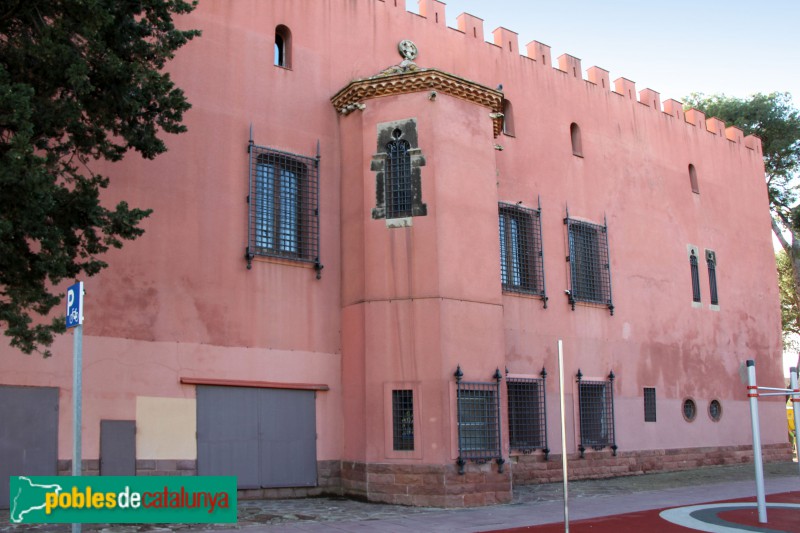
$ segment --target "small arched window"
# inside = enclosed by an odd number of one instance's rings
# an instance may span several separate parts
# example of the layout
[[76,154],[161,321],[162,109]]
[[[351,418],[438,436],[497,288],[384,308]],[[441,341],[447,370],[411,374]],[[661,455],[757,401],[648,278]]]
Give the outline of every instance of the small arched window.
[[503,133],[508,136],[514,136],[514,125],[513,108],[511,102],[507,100],[503,100]]
[[575,123],[570,124],[570,131],[572,150],[574,156],[583,157],[582,148],[581,134],[579,126]]
[[291,68],[291,33],[288,27],[281,25],[277,25],[275,32],[274,57],[274,65],[285,68]]
[[693,193],[699,194],[698,180],[696,170],[693,164],[689,164],[688,170],[689,170],[690,183],[691,187]]

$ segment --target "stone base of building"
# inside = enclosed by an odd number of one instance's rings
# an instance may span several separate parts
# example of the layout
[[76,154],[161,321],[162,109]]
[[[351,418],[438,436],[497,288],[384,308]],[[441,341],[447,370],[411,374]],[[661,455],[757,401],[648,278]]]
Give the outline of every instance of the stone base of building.
[[[752,446],[737,446],[689,448],[631,451],[618,451],[615,457],[610,450],[586,450],[584,458],[580,458],[580,454],[569,454],[568,459],[569,480],[593,479],[661,472],[670,472],[693,469],[700,467],[752,463],[753,459]],[[508,461],[515,485],[557,482],[563,480],[561,454],[551,454],[546,462],[543,454],[539,452],[529,455],[511,456]],[[790,444],[763,445],[762,452],[764,462],[776,462],[793,461],[792,449]]]
[[[562,481],[561,456],[551,453],[547,462],[540,451],[529,455],[510,456],[500,473],[496,462],[477,463],[467,462],[462,476],[456,464],[438,465],[405,465],[382,463],[367,463],[333,460],[317,461],[317,486],[311,487],[249,489],[238,490],[239,499],[265,499],[345,496],[367,501],[403,505],[452,508],[482,506],[511,502],[513,486]],[[570,454],[568,465],[570,480],[606,478],[660,472],[670,472],[710,466],[753,463],[752,446],[728,446],[634,451],[618,451],[615,457],[610,450],[587,450],[583,459],[579,454]],[[136,460],[136,475],[188,476],[197,474],[196,460]],[[787,444],[765,445],[762,450],[764,462],[787,462],[793,459],[792,446]],[[82,461],[83,475],[99,475],[99,459],[88,459]],[[71,475],[71,460],[58,460],[58,475]]]
[[454,508],[480,506],[511,502],[512,497],[511,474],[506,467],[502,473],[498,472],[498,466],[494,461],[481,464],[467,463],[464,475],[459,474],[457,465],[409,465],[342,462],[341,478],[344,495],[375,502],[404,505]]

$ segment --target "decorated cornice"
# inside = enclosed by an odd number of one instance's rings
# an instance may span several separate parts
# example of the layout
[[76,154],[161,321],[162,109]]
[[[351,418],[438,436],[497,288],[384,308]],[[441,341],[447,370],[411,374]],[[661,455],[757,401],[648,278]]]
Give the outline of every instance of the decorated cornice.
[[398,66],[392,67],[378,75],[366,79],[354,80],[330,99],[337,112],[346,115],[355,110],[364,108],[363,101],[374,98],[425,91],[434,91],[475,103],[489,109],[494,123],[494,131],[495,137],[500,133],[502,126],[503,93],[479,84],[433,68],[419,68],[411,61],[405,61]]

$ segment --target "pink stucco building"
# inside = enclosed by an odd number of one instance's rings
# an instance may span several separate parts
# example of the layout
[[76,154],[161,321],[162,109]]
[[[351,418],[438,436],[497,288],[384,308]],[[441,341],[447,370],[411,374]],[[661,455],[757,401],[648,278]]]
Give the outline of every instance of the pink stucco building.
[[[510,501],[514,485],[560,478],[559,455],[569,453],[572,478],[621,475],[751,460],[749,414],[739,366],[755,358],[762,383],[781,383],[781,326],[760,140],[645,89],[594,66],[584,72],[579,59],[565,54],[553,60],[548,46],[535,41],[521,47],[515,32],[498,27],[486,43],[481,18],[462,13],[455,29],[445,25],[445,3],[420,0],[418,15],[406,11],[405,0],[205,0],[179,24],[204,32],[171,62],[169,69],[194,106],[185,118],[189,133],[167,139],[169,152],[151,162],[132,156],[114,167],[108,200],[154,209],[143,237],[108,255],[109,269],[85,282],[83,453],[89,473],[236,474],[246,495],[345,494],[410,505],[467,506]],[[9,445],[7,469],[38,473],[68,472],[71,449],[71,338],[69,333],[56,341],[50,360],[0,349],[0,393],[30,424]],[[783,402],[760,402],[766,459],[789,459]],[[560,450],[557,340],[565,353],[567,450]],[[29,441],[48,444],[32,464]],[[25,411],[35,400],[47,413]]]

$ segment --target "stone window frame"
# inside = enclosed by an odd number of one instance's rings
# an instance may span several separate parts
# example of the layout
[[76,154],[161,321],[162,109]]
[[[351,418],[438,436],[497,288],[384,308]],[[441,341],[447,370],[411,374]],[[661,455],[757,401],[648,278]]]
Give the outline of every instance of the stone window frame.
[[[397,382],[385,382],[383,394],[384,406],[384,454],[386,459],[422,459],[423,437],[421,431],[421,414],[420,410],[422,403],[421,391],[419,382],[399,381]],[[413,398],[413,418],[414,450],[395,450],[393,445],[394,439],[393,393],[398,390],[410,390]]]
[[[421,168],[426,165],[426,160],[418,144],[417,119],[411,118],[377,124],[377,150],[372,158],[370,168],[375,173],[376,185],[376,206],[372,211],[372,219],[385,219],[387,227],[393,228],[400,227],[411,227],[413,217],[427,216],[427,206],[422,201],[421,178]],[[405,153],[408,158],[408,165],[410,173],[408,184],[410,188],[411,202],[410,211],[403,217],[387,217],[387,181],[390,177],[387,164],[391,163],[388,146],[392,143],[404,141],[408,145]]]

